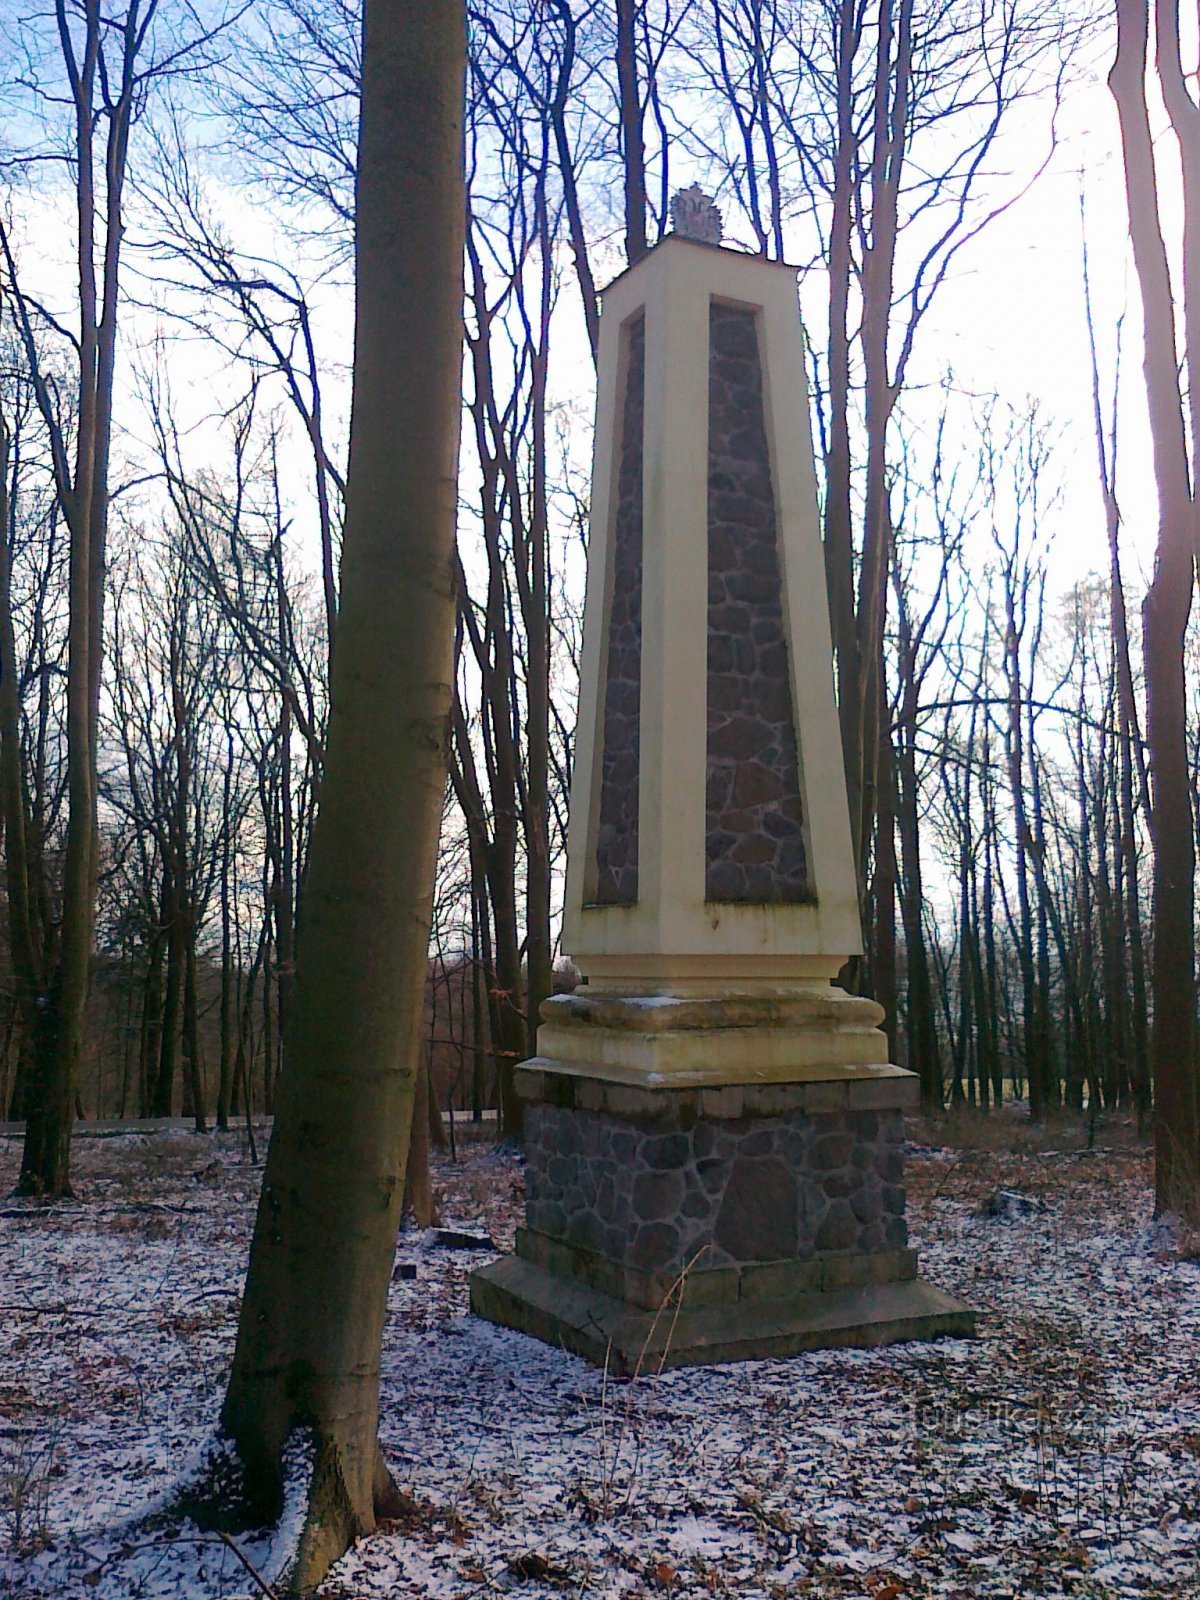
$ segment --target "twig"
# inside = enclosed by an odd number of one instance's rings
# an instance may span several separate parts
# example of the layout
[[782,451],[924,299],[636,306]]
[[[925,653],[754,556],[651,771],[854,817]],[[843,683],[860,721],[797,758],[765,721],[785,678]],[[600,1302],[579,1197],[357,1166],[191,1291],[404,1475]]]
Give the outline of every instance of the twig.
[[963,1151],[952,1161],[943,1174],[932,1196],[933,1201],[943,1197],[949,1179],[959,1167],[971,1157],[980,1153],[972,1148]]
[[260,1591],[269,1600],[278,1600],[277,1592],[261,1575],[229,1534],[223,1531],[217,1535],[221,1540],[232,1552],[253,1580]]

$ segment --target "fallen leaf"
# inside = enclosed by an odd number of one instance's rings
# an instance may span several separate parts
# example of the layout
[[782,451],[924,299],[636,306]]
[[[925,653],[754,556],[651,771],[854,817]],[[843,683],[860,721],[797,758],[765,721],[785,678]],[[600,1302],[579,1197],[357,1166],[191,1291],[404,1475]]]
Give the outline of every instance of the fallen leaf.
[[546,1557],[535,1551],[529,1551],[509,1560],[508,1571],[513,1576],[524,1579],[547,1580],[560,1579],[569,1576],[568,1570],[549,1561]]

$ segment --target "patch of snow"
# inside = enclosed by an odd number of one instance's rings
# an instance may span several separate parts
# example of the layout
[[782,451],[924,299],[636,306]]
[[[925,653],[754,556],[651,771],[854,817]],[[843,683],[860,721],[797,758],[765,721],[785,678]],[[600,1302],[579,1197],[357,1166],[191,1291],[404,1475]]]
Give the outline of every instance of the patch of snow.
[[[324,1586],[328,1598],[461,1600],[494,1591],[528,1600],[556,1597],[861,1596],[880,1591],[935,1599],[1086,1595],[1092,1600],[1196,1600],[1200,1562],[1200,1269],[1147,1243],[1148,1164],[1136,1150],[1090,1162],[986,1153],[956,1166],[942,1151],[909,1157],[910,1217],[925,1276],[979,1307],[981,1338],[827,1353],[616,1382],[568,1354],[466,1316],[466,1276],[486,1253],[430,1249],[420,1234],[402,1234],[396,1260],[414,1264],[417,1277],[392,1282],[383,1366],[381,1441],[414,1514],[351,1550]],[[229,1600],[261,1593],[231,1548],[193,1528],[158,1533],[143,1515],[213,1435],[230,1355],[258,1176],[230,1141],[162,1136],[88,1141],[79,1205],[0,1219],[6,1272],[0,1333],[0,1428],[6,1480],[31,1479],[22,1547],[0,1552],[0,1593],[28,1600]],[[445,1224],[511,1244],[521,1201],[520,1162],[465,1142],[459,1165],[438,1162],[435,1177]],[[237,1550],[268,1585],[277,1581],[304,1512],[307,1466],[302,1454],[291,1464],[286,1527],[236,1540]],[[1002,1187],[1055,1200],[1010,1229],[978,1216],[980,1200]]]

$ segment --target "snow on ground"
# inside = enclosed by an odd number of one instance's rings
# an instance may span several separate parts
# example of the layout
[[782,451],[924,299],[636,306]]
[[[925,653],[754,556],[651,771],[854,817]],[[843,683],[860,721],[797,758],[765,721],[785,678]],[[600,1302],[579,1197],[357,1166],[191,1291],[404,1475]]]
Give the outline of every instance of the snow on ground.
[[[1100,1130],[1115,1148],[1038,1150],[1039,1141],[1014,1127],[1024,1154],[923,1145],[909,1154],[910,1219],[924,1274],[980,1309],[980,1338],[669,1373],[616,1384],[577,1359],[466,1316],[466,1276],[488,1253],[435,1248],[429,1236],[404,1234],[397,1261],[415,1264],[416,1279],[395,1277],[384,1360],[383,1446],[410,1498],[407,1516],[353,1550],[330,1575],[325,1594],[345,1600],[391,1597],[707,1596],[784,1597],[1200,1596],[1200,1267],[1172,1258],[1149,1228],[1149,1158],[1119,1130]],[[0,1202],[0,1595],[51,1600],[262,1596],[277,1560],[269,1540],[158,1532],[136,1515],[166,1491],[211,1438],[231,1348],[258,1176],[234,1134],[207,1141],[179,1132],[78,1141],[79,1202],[44,1210]],[[520,1206],[520,1162],[474,1143],[436,1170],[444,1221],[510,1246]],[[9,1191],[19,1149],[0,1144],[0,1186]],[[1001,1188],[1032,1198],[1029,1206],[996,1197]]]

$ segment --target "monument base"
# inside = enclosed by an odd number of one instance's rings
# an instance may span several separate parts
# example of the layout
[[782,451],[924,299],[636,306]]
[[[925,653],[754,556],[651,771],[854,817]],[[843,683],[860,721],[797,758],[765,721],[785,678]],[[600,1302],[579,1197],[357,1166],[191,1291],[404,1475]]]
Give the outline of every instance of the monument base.
[[902,1114],[918,1100],[916,1076],[887,1062],[878,1006],[827,986],[770,995],[644,997],[580,994],[548,1000],[538,1044],[554,1048],[517,1070],[517,1088],[526,1103],[526,1227],[519,1231],[516,1255],[472,1275],[471,1310],[629,1373],[641,1368],[789,1355],[817,1347],[864,1346],[974,1332],[974,1312],[919,1279],[904,1217]]
[[622,1377],[679,1366],[790,1357],[809,1350],[847,1347],[870,1348],[912,1339],[974,1335],[974,1313],[960,1302],[918,1278],[848,1288],[799,1292],[787,1299],[743,1299],[721,1305],[680,1304],[672,1297],[656,1312],[648,1312],[573,1277],[555,1273],[518,1255],[501,1259],[474,1273],[471,1280],[471,1308],[475,1314],[578,1354]]

